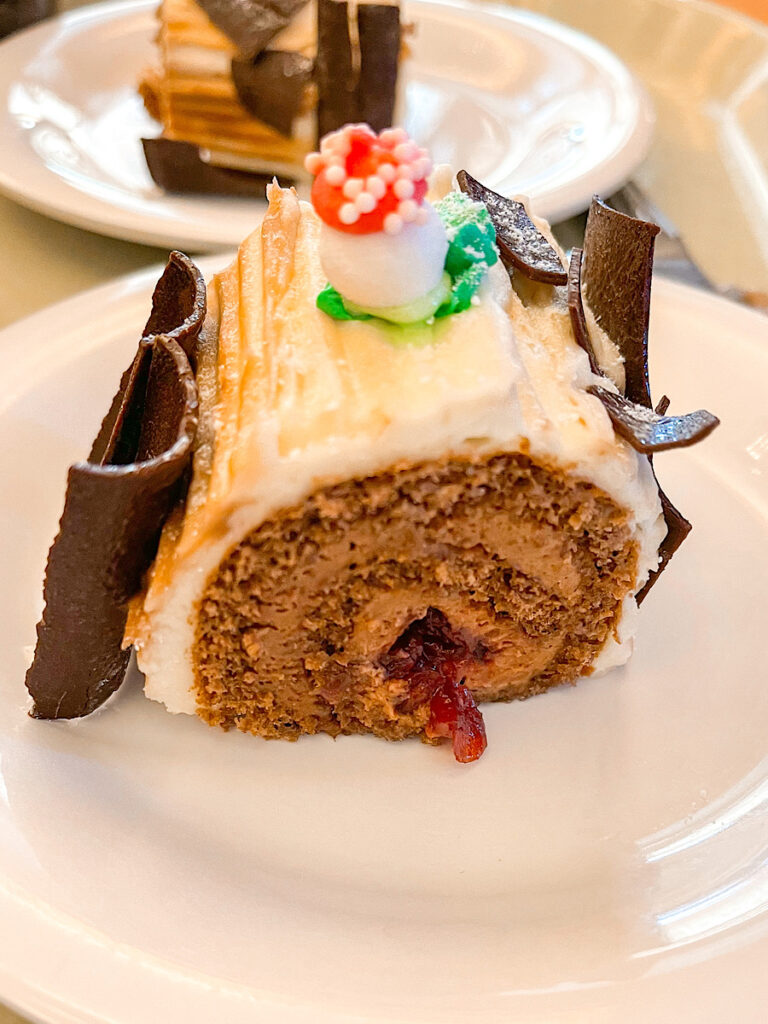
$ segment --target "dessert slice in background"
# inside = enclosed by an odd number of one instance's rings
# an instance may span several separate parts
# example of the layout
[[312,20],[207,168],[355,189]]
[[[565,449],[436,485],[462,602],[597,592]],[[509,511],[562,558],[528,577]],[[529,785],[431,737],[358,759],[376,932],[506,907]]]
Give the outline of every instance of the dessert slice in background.
[[146,72],[139,88],[149,111],[162,126],[161,137],[143,140],[146,158],[154,180],[168,191],[259,194],[275,174],[287,183],[302,178],[304,157],[316,144],[318,136],[351,121],[364,121],[381,130],[393,123],[401,45],[400,4],[388,1],[352,4],[339,0],[162,0],[159,8],[158,63]]

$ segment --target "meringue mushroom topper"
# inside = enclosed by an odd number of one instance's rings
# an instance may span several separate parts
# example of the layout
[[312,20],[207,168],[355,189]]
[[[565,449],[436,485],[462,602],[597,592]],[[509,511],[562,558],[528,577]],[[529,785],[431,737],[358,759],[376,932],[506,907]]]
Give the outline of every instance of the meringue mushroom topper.
[[498,260],[494,229],[485,206],[460,193],[451,193],[433,206],[426,198],[432,163],[427,151],[416,144],[402,128],[389,128],[377,135],[367,124],[348,125],[322,139],[319,151],[306,157],[306,170],[315,176],[311,196],[313,206],[321,220],[320,259],[329,284],[316,299],[319,309],[338,320],[373,319],[404,326],[432,321],[467,310],[489,267]]

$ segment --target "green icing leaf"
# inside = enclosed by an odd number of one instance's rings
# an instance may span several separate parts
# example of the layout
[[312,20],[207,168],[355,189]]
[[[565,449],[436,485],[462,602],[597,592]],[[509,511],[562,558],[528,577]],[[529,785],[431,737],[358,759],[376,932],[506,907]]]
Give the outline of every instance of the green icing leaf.
[[478,289],[488,268],[480,264],[473,264],[456,276],[453,281],[450,300],[442,305],[435,314],[435,318],[440,318],[464,311],[470,307],[472,298]]
[[486,207],[460,192],[450,192],[434,206],[445,226],[449,241],[449,250],[446,258],[445,269],[454,278],[472,266],[481,265],[484,271],[499,259],[495,243],[496,233]]
[[436,204],[435,208],[445,225],[449,240],[449,248],[444,268],[452,278],[451,298],[436,311],[435,318],[441,318],[461,312],[468,308],[487,271],[499,259],[495,243],[495,230],[485,206],[472,200],[462,193],[451,192]]
[[323,312],[335,319],[340,321],[351,320],[364,320],[373,319],[370,315],[365,313],[353,314],[348,311],[339,292],[329,284],[317,295],[316,306]]
[[[434,319],[441,319],[468,309],[487,271],[499,259],[495,241],[496,234],[486,207],[460,192],[450,192],[434,206],[445,227],[449,243],[444,269],[450,278],[450,296],[435,310]],[[317,297],[317,307],[333,318],[341,321],[377,319],[382,325],[387,322],[361,310],[349,311],[341,295],[329,284]],[[416,323],[387,324],[395,332],[409,332],[430,322],[423,320]],[[420,343],[423,343],[423,334],[419,334]]]

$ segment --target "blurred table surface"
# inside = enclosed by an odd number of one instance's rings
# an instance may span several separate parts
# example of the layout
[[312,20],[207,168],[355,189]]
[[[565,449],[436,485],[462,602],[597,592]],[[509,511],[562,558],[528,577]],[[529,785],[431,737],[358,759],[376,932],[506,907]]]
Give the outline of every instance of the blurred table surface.
[[[653,97],[658,117],[656,136],[650,155],[634,177],[660,208],[676,223],[695,257],[717,283],[768,292],[768,0],[722,0],[721,5],[691,0],[564,0],[522,0],[515,5],[548,15],[595,36],[615,51],[637,73]],[[100,236],[59,223],[0,197],[0,235],[4,243],[0,261],[0,328],[53,302],[118,276],[165,260],[166,251]],[[726,115],[738,122],[742,114],[753,124],[763,124],[762,136],[749,139],[762,176],[739,162],[721,129]],[[23,1019],[0,1005],[0,1024],[24,1024]],[[81,5],[82,0],[58,0],[61,11]],[[680,59],[692,65],[681,75]]]

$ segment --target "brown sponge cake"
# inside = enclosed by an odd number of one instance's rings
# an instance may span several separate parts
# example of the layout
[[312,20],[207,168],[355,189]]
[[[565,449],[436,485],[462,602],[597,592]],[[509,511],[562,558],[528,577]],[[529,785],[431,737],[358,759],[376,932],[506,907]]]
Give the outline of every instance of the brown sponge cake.
[[210,576],[201,599],[193,651],[197,713],[210,723],[268,736],[295,737],[301,733],[369,731],[392,740],[426,730],[431,705],[414,691],[412,658],[398,655],[410,639],[430,640],[460,662],[462,676],[478,702],[526,697],[584,674],[617,625],[624,597],[634,591],[638,556],[628,513],[593,485],[577,483],[519,453],[480,459],[442,460],[325,488],[261,524],[233,549]]

